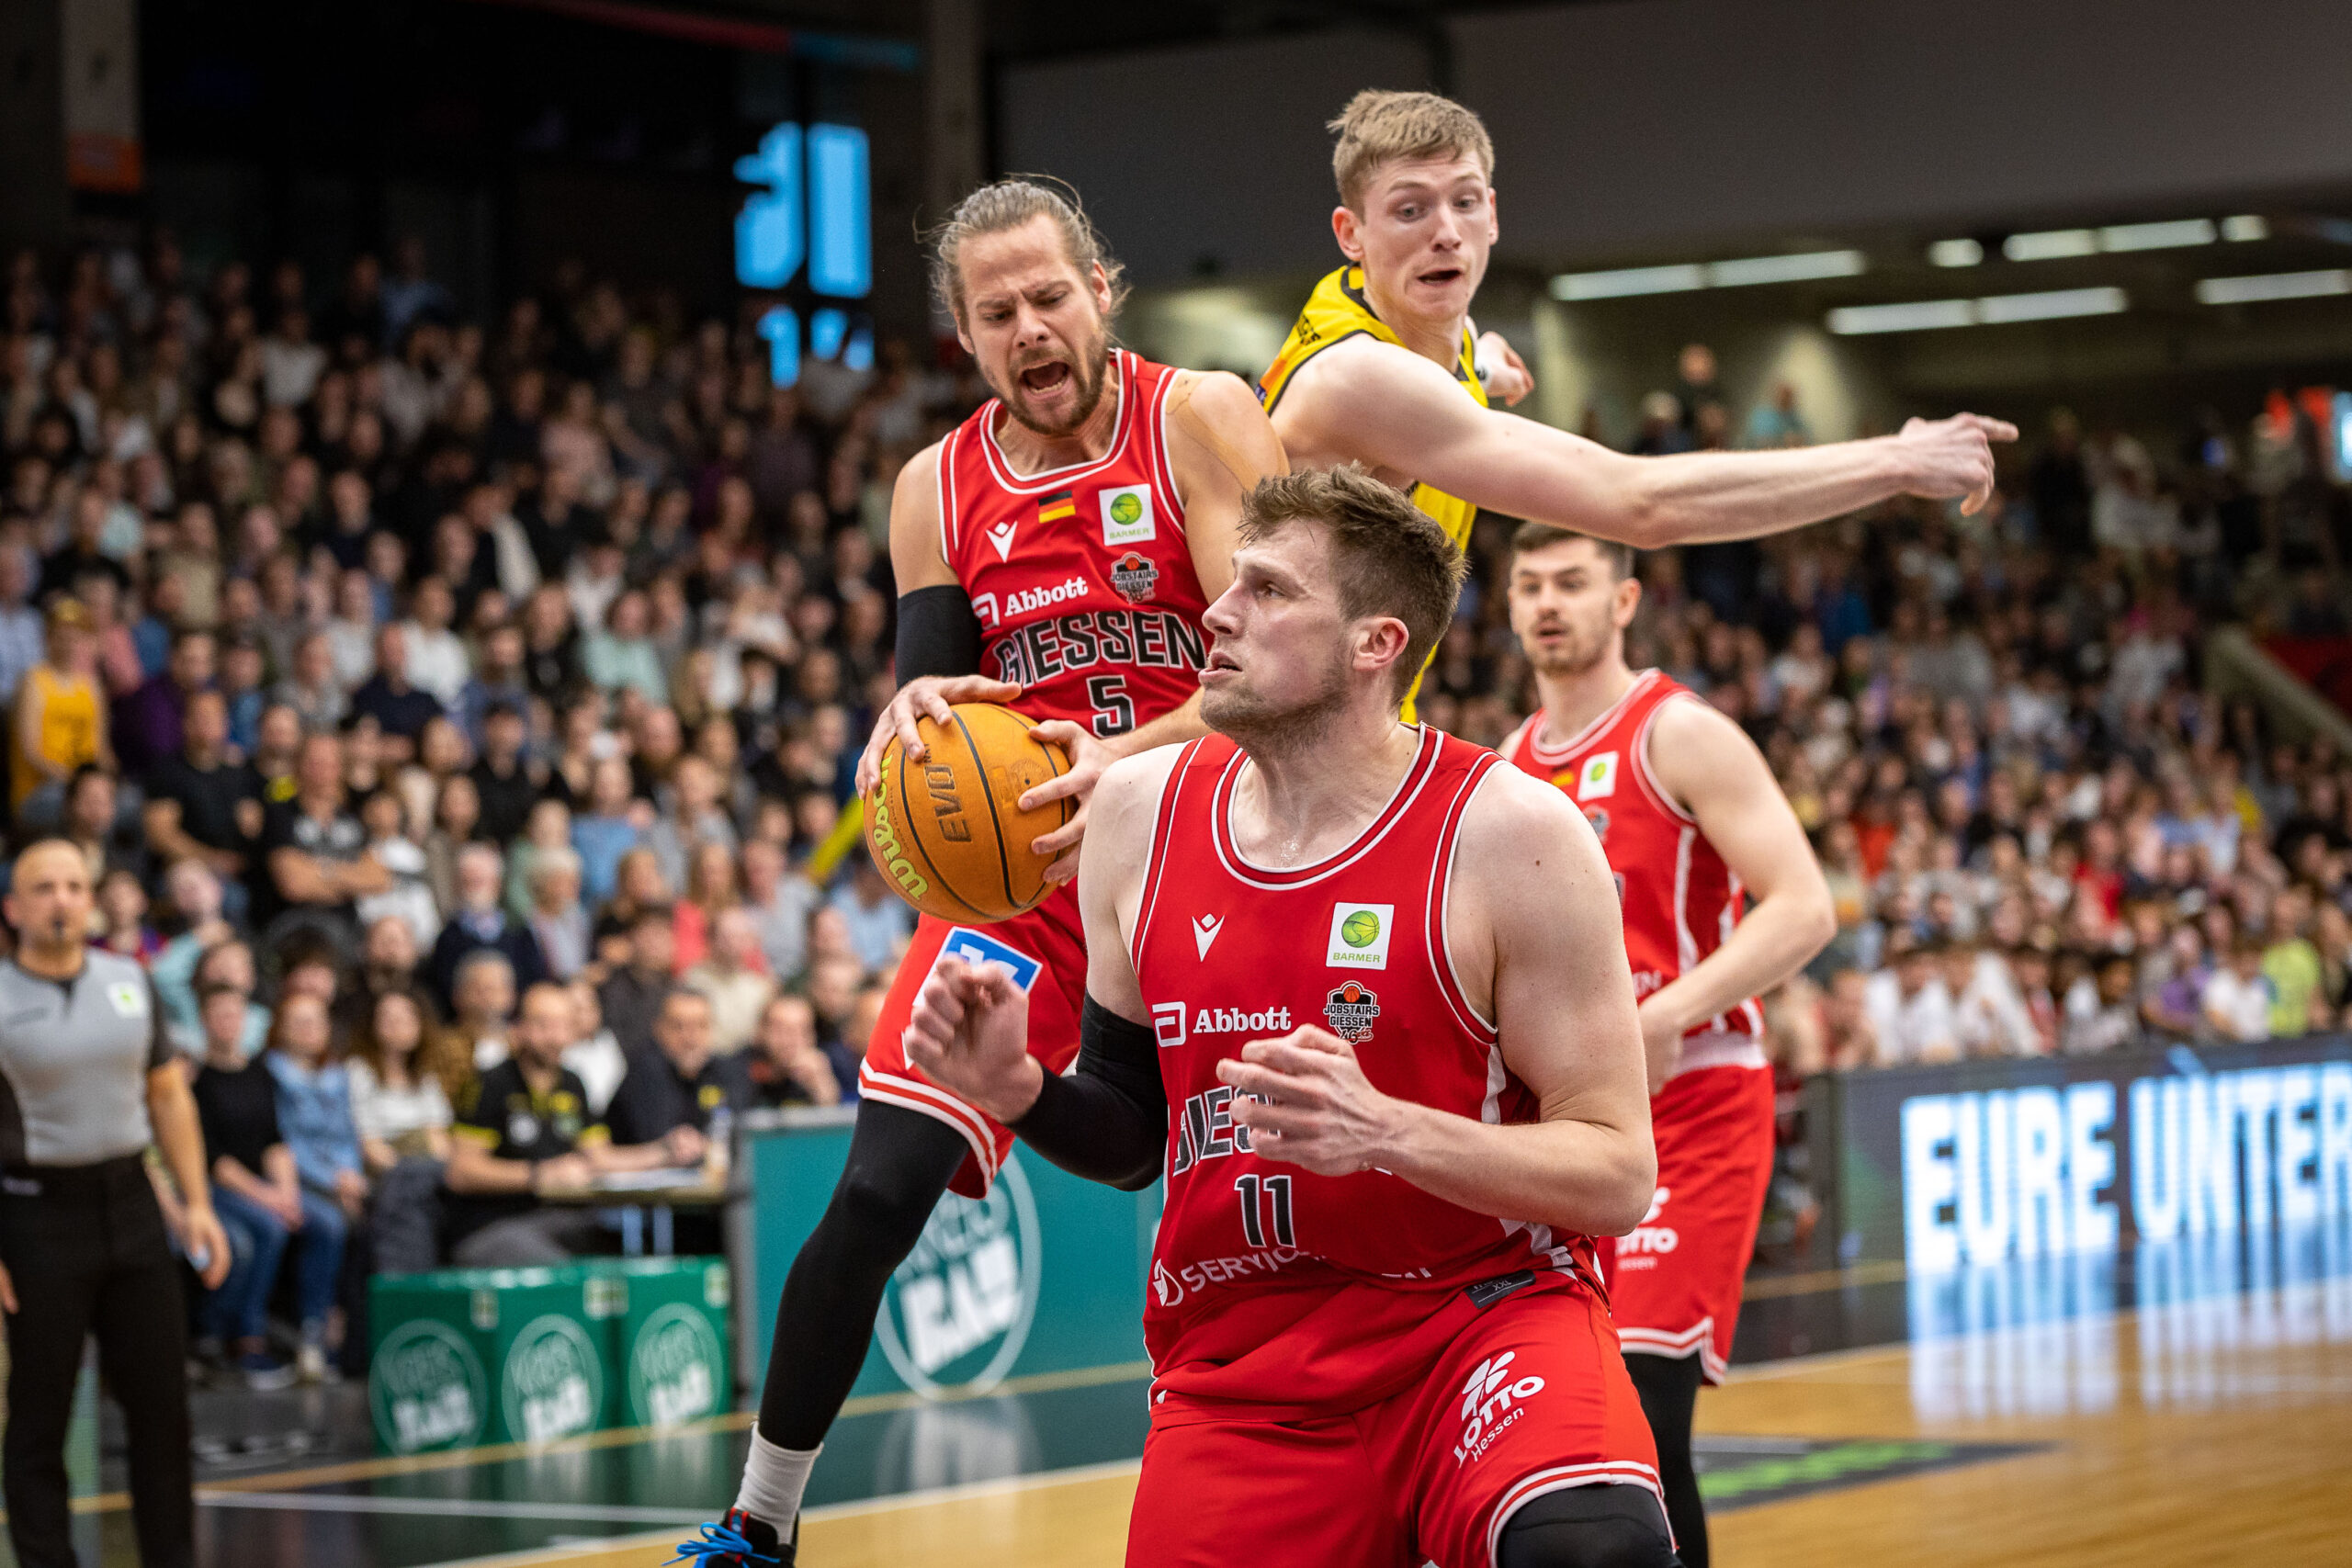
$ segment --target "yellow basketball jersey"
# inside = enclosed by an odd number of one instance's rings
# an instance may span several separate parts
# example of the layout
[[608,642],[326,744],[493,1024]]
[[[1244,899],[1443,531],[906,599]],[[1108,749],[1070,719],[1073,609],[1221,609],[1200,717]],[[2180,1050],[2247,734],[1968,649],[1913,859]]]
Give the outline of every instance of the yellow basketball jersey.
[[[1309,296],[1272,365],[1260,380],[1260,400],[1271,416],[1297,369],[1318,353],[1360,333],[1402,347],[1402,339],[1374,313],[1364,292],[1363,269],[1352,265],[1340,268],[1318,282]],[[1476,505],[1417,481],[1408,490],[1412,503],[1441,525],[1458,547],[1466,549]],[[1475,369],[1475,343],[1465,326],[1453,374],[1464,391],[1484,408],[1489,401]],[[1403,716],[1408,722],[1414,719],[1419,678],[1404,704]]]

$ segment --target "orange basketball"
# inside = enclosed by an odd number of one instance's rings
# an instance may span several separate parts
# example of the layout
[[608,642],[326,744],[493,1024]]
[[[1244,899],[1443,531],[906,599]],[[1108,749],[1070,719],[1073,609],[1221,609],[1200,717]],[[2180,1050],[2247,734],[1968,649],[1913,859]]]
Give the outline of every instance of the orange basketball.
[[924,717],[917,722],[926,755],[909,768],[901,741],[893,739],[882,758],[877,784],[865,801],[865,832],[875,861],[904,898],[922,912],[958,922],[991,922],[1022,913],[1040,904],[1051,888],[1044,874],[1052,859],[1032,852],[1032,841],[1067,823],[1076,806],[1067,798],[1025,813],[1016,804],[1024,792],[1069,770],[1069,759],[1060,747],[1030,737],[1031,719],[1004,706],[970,703],[951,708],[952,723],[944,728]]

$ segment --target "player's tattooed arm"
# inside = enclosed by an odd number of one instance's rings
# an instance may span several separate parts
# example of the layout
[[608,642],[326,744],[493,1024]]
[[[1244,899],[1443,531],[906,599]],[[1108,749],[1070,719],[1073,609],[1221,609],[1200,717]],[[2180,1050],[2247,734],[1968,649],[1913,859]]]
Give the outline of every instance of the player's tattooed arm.
[[1790,978],[1837,933],[1834,908],[1826,884],[1802,827],[1755,743],[1729,717],[1700,701],[1683,699],[1664,705],[1647,734],[1648,762],[1661,784],[1697,820],[1701,831],[1755,901],[1726,940],[1705,959],[1642,1001],[1641,1011],[1653,1094],[1671,1077],[1686,1032]]

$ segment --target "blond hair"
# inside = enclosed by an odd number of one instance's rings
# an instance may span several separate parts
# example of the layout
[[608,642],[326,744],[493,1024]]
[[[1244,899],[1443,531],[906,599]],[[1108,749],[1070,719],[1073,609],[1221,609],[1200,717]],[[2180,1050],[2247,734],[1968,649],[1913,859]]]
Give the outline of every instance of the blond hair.
[[1012,175],[980,186],[964,197],[929,238],[932,246],[931,282],[935,296],[959,324],[964,320],[965,303],[960,249],[968,239],[1021,228],[1040,216],[1051,219],[1062,239],[1067,255],[1082,277],[1096,265],[1102,270],[1112,296],[1107,317],[1114,317],[1127,292],[1122,264],[1112,255],[1072,186],[1042,175]]
[[1359,92],[1326,128],[1339,137],[1333,154],[1333,170],[1340,198],[1351,209],[1360,209],[1363,191],[1374,171],[1388,162],[1444,157],[1476,157],[1487,179],[1492,179],[1495,160],[1491,140],[1478,115],[1460,104],[1433,93],[1366,89]]

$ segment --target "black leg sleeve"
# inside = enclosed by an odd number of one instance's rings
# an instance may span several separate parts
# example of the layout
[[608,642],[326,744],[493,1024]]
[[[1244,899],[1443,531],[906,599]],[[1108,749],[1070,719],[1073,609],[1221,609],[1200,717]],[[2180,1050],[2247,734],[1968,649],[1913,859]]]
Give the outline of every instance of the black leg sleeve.
[[1645,1488],[1624,1483],[1572,1487],[1538,1495],[1513,1513],[1497,1542],[1496,1568],[1677,1568],[1680,1562],[1668,1539],[1666,1523],[1656,1497]]
[[1658,1456],[1658,1472],[1678,1551],[1685,1568],[1707,1568],[1709,1557],[1705,1516],[1692,1459],[1692,1430],[1696,1401],[1704,1373],[1699,1355],[1671,1358],[1633,1352],[1623,1358],[1651,1427]]
[[782,1296],[756,1430],[764,1439],[786,1449],[809,1450],[821,1443],[865,1361],[885,1286],[893,1271],[906,1258],[968,1149],[961,1134],[929,1116],[871,1100],[861,1102],[848,1158],[829,1206],[792,1266]]

